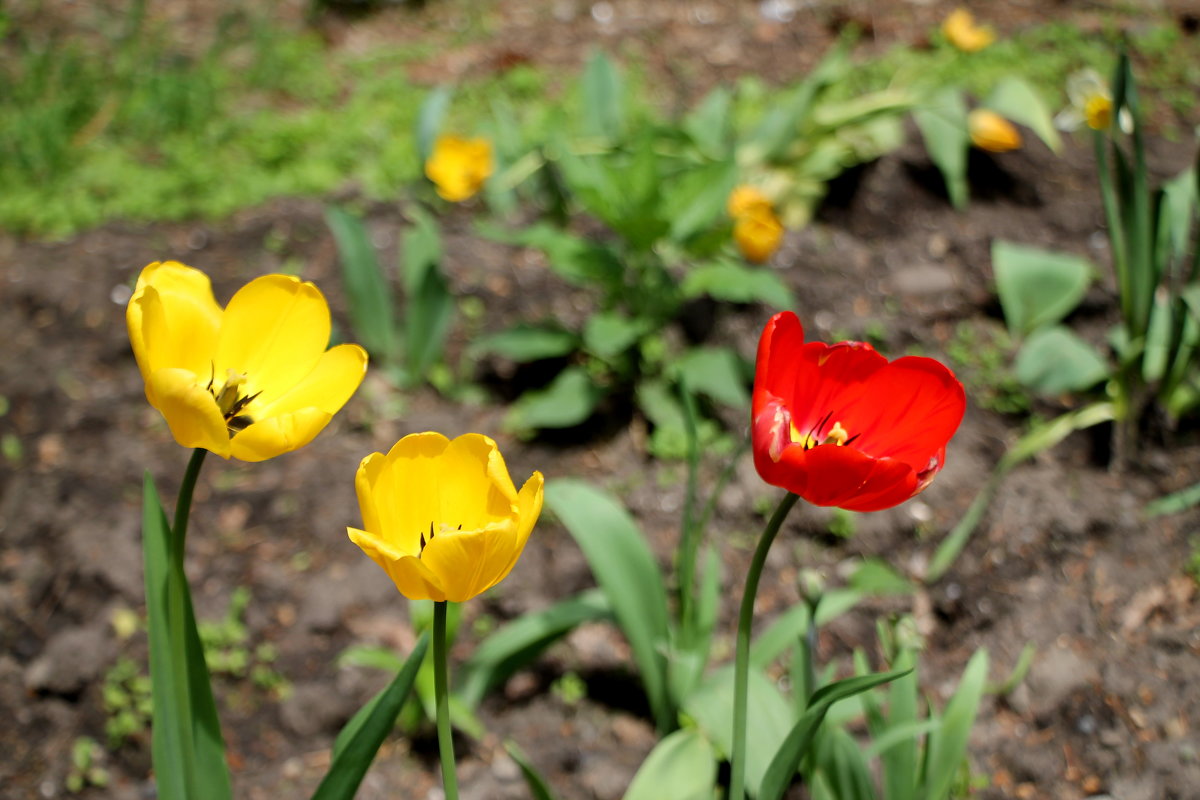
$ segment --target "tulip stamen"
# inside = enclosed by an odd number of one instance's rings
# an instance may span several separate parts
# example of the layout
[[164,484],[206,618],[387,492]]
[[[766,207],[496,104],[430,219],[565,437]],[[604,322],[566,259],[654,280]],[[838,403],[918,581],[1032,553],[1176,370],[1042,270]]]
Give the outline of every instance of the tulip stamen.
[[215,374],[215,365],[213,365],[206,389],[215,399],[229,430],[234,433],[243,430],[254,422],[252,416],[240,413],[262,393],[242,394],[242,388],[247,382],[246,373],[238,373],[230,367],[227,371],[227,379],[219,390],[214,390]]
[[[434,522],[431,520],[428,538],[428,540],[424,532],[420,533],[418,557],[422,553],[427,544],[433,540],[435,536]],[[458,531],[462,531],[462,523],[457,526]]]

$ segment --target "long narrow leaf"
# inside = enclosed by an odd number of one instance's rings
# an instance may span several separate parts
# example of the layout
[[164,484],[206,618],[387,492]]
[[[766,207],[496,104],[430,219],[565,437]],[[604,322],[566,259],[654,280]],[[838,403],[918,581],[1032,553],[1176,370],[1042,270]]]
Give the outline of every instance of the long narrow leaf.
[[636,523],[614,498],[580,480],[562,479],[549,482],[545,492],[545,502],[571,534],[583,552],[600,587],[606,594],[620,628],[628,640],[659,730],[666,731],[675,726],[674,711],[667,690],[667,675],[664,649],[669,641],[667,598],[661,572]]
[[403,667],[389,684],[350,719],[336,738],[332,750],[332,760],[328,771],[313,796],[313,800],[351,800],[372,762],[381,744],[394,727],[398,715],[411,690],[415,678],[428,647],[428,633],[424,633],[418,640]]
[[517,764],[526,782],[533,800],[557,800],[545,779],[532,764],[525,753],[514,742],[506,741],[505,747],[510,756]]
[[395,354],[397,343],[395,337],[395,316],[390,289],[365,226],[358,217],[341,208],[330,206],[325,211],[326,222],[333,233],[337,247],[352,326],[356,337],[371,354],[385,361],[390,360]]
[[447,281],[441,269],[441,241],[435,221],[429,215],[412,208],[409,213],[413,218],[413,225],[404,235],[402,244],[405,291],[406,359],[408,384],[415,385],[423,379],[431,366],[441,355],[454,313],[454,301]]
[[830,707],[838,701],[855,695],[888,681],[906,675],[909,670],[899,670],[885,673],[849,678],[823,686],[814,693],[803,716],[793,727],[775,754],[765,774],[758,796],[758,800],[779,800],[791,782],[802,759],[808,751],[813,738]]
[[948,704],[941,718],[941,729],[931,734],[927,745],[926,800],[944,800],[949,794],[952,783],[966,754],[970,730],[974,722],[984,690],[988,668],[988,656],[986,650],[979,650],[973,656],[964,672],[958,688]]

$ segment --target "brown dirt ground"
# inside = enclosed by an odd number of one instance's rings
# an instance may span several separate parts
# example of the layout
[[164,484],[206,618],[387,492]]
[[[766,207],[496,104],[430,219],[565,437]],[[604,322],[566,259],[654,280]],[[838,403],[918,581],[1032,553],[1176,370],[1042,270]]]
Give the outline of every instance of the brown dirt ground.
[[[283,199],[220,222],[141,226],[113,224],[58,243],[1,238],[0,387],[9,404],[0,432],[18,437],[24,456],[0,463],[0,713],[0,782],[5,797],[60,797],[75,737],[103,738],[102,675],[120,654],[145,662],[144,635],[118,641],[109,622],[114,609],[142,609],[139,512],[142,469],[149,467],[165,496],[172,498],[186,459],[144,397],[122,324],[127,287],[148,261],[174,257],[209,271],[222,301],[245,280],[297,257],[346,323],[332,241],[319,202]],[[972,737],[972,768],[990,779],[983,798],[1192,798],[1200,784],[1200,613],[1194,583],[1183,573],[1200,510],[1150,521],[1139,512],[1145,503],[1200,477],[1200,441],[1194,428],[1170,435],[1150,430],[1136,468],[1118,477],[1105,468],[1104,434],[1076,436],[1013,473],[953,571],[914,598],[874,602],[833,622],[821,633],[820,658],[844,664],[854,646],[872,648],[876,615],[912,610],[928,635],[921,682],[930,696],[944,702],[974,648],[990,649],[993,679],[1002,679],[1029,641],[1039,649],[1027,681],[1005,698],[987,698]],[[416,430],[499,432],[505,406],[456,404],[426,389],[401,396],[375,375],[312,446],[259,466],[209,459],[197,496],[187,565],[200,618],[219,618],[236,586],[251,589],[248,629],[280,651],[276,668],[294,687],[281,703],[244,681],[216,680],[238,797],[306,796],[322,774],[333,734],[384,679],[377,671],[335,666],[336,654],[352,643],[382,643],[402,651],[413,641],[404,604],[384,575],[345,538],[344,527],[358,521],[351,477],[360,457]],[[988,250],[994,236],[1073,251],[1107,264],[1099,204],[1086,149],[1072,144],[1060,158],[1035,145],[976,164],[977,199],[964,214],[947,207],[921,148],[911,145],[847,178],[810,228],[791,233],[771,264],[794,289],[810,337],[883,326],[885,353],[915,346],[941,356],[958,323],[995,323]],[[811,64],[843,16],[869,18],[877,42],[918,42],[949,8],[941,2],[806,4],[790,24],[765,24],[755,3],[612,3],[613,24],[597,24],[585,3],[514,1],[497,4],[489,43],[447,47],[428,67],[432,75],[465,74],[507,49],[546,64],[576,65],[583,45],[599,39],[678,73],[683,95],[749,70],[785,80]],[[602,625],[580,629],[484,704],[485,741],[461,743],[459,772],[465,798],[523,798],[527,792],[500,742],[513,738],[567,800],[618,798],[654,740],[619,634]],[[862,516],[851,541],[830,538],[826,511],[796,511],[772,554],[761,596],[759,626],[796,601],[797,571],[815,565],[837,580],[840,566],[859,556],[881,556],[906,573],[919,574],[942,534],[960,517],[1021,421],[972,405],[943,472],[923,497],[895,510]],[[672,550],[682,493],[680,467],[646,458],[644,425],[635,419],[559,444],[498,438],[517,480],[538,468],[549,477],[582,476],[619,493],[666,564]],[[530,254],[478,239],[463,209],[445,219],[446,261],[456,293],[486,301],[485,331],[556,310],[585,314],[588,300],[555,282]],[[511,577],[466,613],[503,620],[547,605],[593,583],[582,556],[556,521],[545,519]],[[722,496],[711,534],[723,554],[726,592],[737,594],[760,518],[751,509],[776,497],[746,462]],[[435,746],[427,734],[388,742],[359,796],[438,798]],[[463,5],[433,3],[419,15],[399,8],[358,22],[323,22],[335,47],[386,36],[450,36]],[[150,797],[148,737],[141,736],[105,758],[114,785],[82,797]],[[718,308],[712,337],[750,356],[767,308]],[[1088,21],[1095,3],[991,5],[1001,30],[1059,13]],[[1076,315],[1080,328],[1101,331],[1115,311],[1107,278]],[[369,220],[379,245],[392,250],[403,219],[395,206],[377,205]],[[569,671],[588,680],[589,698],[570,705],[549,687]],[[1189,156],[1183,148],[1164,147],[1155,160],[1164,172],[1180,168]],[[729,653],[733,611],[725,611],[722,647]],[[450,349],[453,361],[466,343],[461,327]],[[470,634],[462,636],[454,658],[470,653]]]

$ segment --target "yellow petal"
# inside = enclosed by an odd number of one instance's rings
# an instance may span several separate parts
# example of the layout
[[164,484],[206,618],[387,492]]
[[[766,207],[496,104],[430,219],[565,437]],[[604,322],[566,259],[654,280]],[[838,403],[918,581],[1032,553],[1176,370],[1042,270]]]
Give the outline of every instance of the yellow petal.
[[971,141],[974,146],[987,151],[999,153],[1010,151],[1018,148],[1022,145],[1021,135],[1015,126],[1006,119],[995,112],[987,109],[974,109],[968,116],[968,130]]
[[224,458],[230,458],[231,448],[226,424],[213,396],[199,384],[196,375],[186,370],[167,368],[154,372],[147,384],[147,393],[154,398],[152,402],[165,418],[176,441],[182,446],[190,448],[204,448]]
[[337,413],[357,389],[364,377],[367,365],[367,352],[357,344],[342,344],[334,347],[322,354],[313,369],[289,390],[282,395],[269,400],[259,398],[246,406],[245,413],[256,419],[280,415],[311,407],[320,409],[332,415]]
[[307,444],[320,433],[332,418],[332,414],[315,407],[307,407],[291,413],[266,418],[254,422],[233,437],[231,453],[237,459],[249,462],[259,462],[299,448]]
[[285,275],[267,275],[252,281],[237,292],[226,307],[217,348],[216,369],[217,381],[222,383],[229,369],[247,376],[246,393],[251,394],[261,392],[260,403],[269,404],[289,391],[313,370],[328,344],[331,326],[328,305],[319,290],[312,284]]
[[132,347],[144,380],[159,369],[182,368],[206,378],[213,371],[217,337],[222,318],[222,311],[214,299],[208,277],[200,271],[176,262],[155,262],[143,269],[127,308],[127,325]]
[[744,258],[753,263],[762,263],[772,255],[782,241],[784,230],[782,225],[771,211],[764,213],[750,213],[738,218],[734,227],[734,238]]
[[[389,525],[385,527],[382,522],[383,518],[377,502],[376,488],[386,464],[386,457],[381,453],[376,452],[366,457],[361,461],[355,477],[356,494],[359,502],[363,525],[366,530],[379,532],[395,529],[394,521],[389,519]],[[418,549],[413,549],[407,554],[418,555]],[[392,547],[399,547],[398,543],[393,542]]]
[[485,139],[466,139],[455,136],[443,136],[438,138],[425,166],[426,175],[435,185],[439,196],[451,202],[459,202],[476,194],[494,169],[491,144]]
[[350,539],[378,564],[382,567],[395,584],[403,596],[414,600],[429,599],[440,602],[448,599],[437,577],[415,557],[396,551],[389,543],[371,532],[352,528],[346,528]]
[[455,602],[463,602],[485,591],[507,575],[519,552],[517,521],[512,518],[495,522],[480,530],[447,531],[428,541],[419,560],[437,577],[445,592],[446,599]]
[[958,8],[947,16],[942,26],[942,32],[953,46],[964,52],[975,52],[988,46],[994,41],[995,35],[990,27],[977,25],[972,14],[966,8]]
[[525,546],[542,509],[543,499],[544,479],[540,472],[535,471],[520,491],[518,501],[518,512],[517,535],[510,561],[496,582],[505,578],[515,565]]
[[1083,113],[1088,126],[1094,130],[1106,130],[1111,126],[1112,110],[1112,100],[1104,94],[1097,93],[1088,97],[1084,104]]
[[727,210],[730,217],[734,219],[751,214],[772,213],[772,206],[770,201],[762,191],[756,187],[747,185],[736,187],[730,195],[727,202]]

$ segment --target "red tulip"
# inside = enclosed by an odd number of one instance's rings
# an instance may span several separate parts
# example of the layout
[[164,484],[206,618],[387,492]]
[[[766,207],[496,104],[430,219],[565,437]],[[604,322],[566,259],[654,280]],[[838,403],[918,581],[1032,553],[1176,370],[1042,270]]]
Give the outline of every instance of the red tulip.
[[780,312],[767,323],[758,347],[752,414],[752,440],[756,468],[763,480],[797,494],[813,504],[857,511],[875,511],[895,506],[923,490],[944,464],[945,446],[961,422],[965,408],[964,388],[949,369],[931,358],[905,357],[889,362],[870,345],[863,342],[805,343],[802,326],[793,312]]

